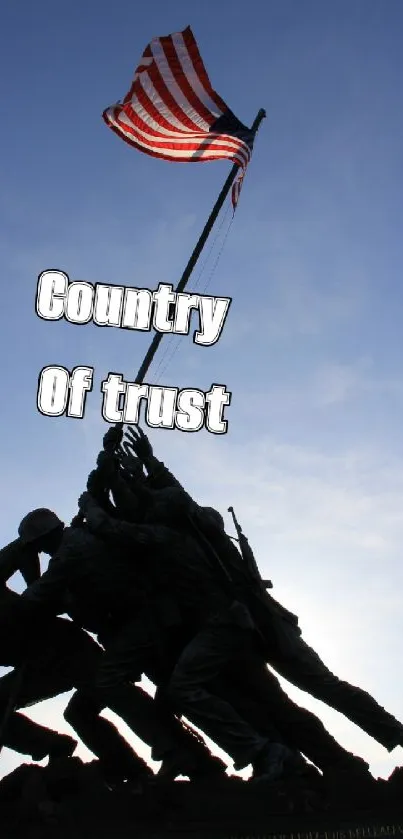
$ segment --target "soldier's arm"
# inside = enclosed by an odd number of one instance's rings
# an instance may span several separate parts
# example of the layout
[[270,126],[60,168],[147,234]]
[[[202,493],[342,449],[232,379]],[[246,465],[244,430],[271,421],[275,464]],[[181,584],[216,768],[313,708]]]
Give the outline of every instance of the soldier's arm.
[[91,494],[106,511],[113,512],[113,508],[109,496],[111,475],[115,469],[114,458],[103,451],[98,456],[96,469],[92,470],[89,475],[87,481],[87,489]]
[[158,525],[140,525],[130,522],[110,517],[97,503],[95,499],[88,493],[83,493],[79,500],[79,507],[85,518],[89,530],[96,535],[130,547],[134,544],[151,545],[166,543],[174,538],[171,529]]
[[51,613],[56,615],[64,612],[64,595],[70,580],[64,561],[57,561],[54,566],[53,563],[40,579],[31,584],[22,594],[22,598],[41,606]]
[[[173,487],[182,491],[186,496],[188,494],[177,478],[171,472],[162,461],[159,461],[153,454],[145,463],[145,467],[147,471],[147,475],[150,483],[154,489],[164,489],[169,487]],[[192,500],[190,495],[188,499]]]
[[32,550],[32,548],[21,543],[20,539],[16,539],[4,547],[0,551],[0,583],[5,584],[17,571],[21,572],[27,585],[40,576],[40,571],[39,558],[37,552]]
[[169,487],[173,487],[180,490],[187,498],[190,504],[196,504],[178,480],[163,463],[154,455],[152,447],[147,437],[138,427],[134,428],[130,426],[127,431],[126,444],[128,449],[134,453],[143,463],[147,472],[148,480],[148,484],[154,489],[164,489]]
[[[118,457],[114,452],[102,450],[99,454],[97,460],[97,469],[91,473],[87,482],[87,490],[102,508],[112,517],[117,516],[128,521],[136,521],[139,516],[139,495],[140,489],[134,482],[132,490],[130,479],[131,456],[120,453]],[[111,492],[114,506],[109,502],[109,492]],[[102,486],[103,496],[98,492]],[[107,504],[105,502],[107,496]]]
[[37,580],[27,587],[21,596],[25,599],[40,605],[52,614],[62,614],[65,610],[65,593],[71,581],[79,575],[81,566],[79,553],[74,541],[69,545],[66,541],[51,560],[45,573]]
[[37,551],[28,551],[22,562],[19,569],[26,585],[28,586],[40,578],[41,574],[40,560]]
[[139,500],[135,493],[131,490],[129,485],[122,474],[116,473],[111,480],[111,490],[114,503],[119,517],[130,522],[135,522],[139,516]]
[[148,475],[147,484],[151,491],[167,490],[171,489],[177,492],[178,502],[180,496],[180,503],[189,517],[196,519],[202,511],[200,507],[177,479],[167,468],[162,461],[159,461],[154,455],[151,443],[139,427],[130,426],[127,431],[126,446],[126,452],[139,459],[145,467]]

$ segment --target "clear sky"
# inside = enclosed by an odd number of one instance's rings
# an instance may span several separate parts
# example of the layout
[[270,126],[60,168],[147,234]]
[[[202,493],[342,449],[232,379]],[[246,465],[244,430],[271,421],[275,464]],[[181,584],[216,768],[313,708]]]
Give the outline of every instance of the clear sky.
[[[37,275],[46,268],[64,269],[72,279],[155,288],[160,281],[176,284],[229,168],[227,161],[189,166],[154,160],[126,146],[100,120],[103,109],[125,95],[140,55],[151,38],[192,26],[213,85],[242,121],[251,124],[260,106],[267,109],[235,218],[216,269],[212,271],[230,218],[229,203],[202,277],[197,269],[189,286],[234,298],[224,331],[214,348],[196,347],[189,338],[165,339],[149,380],[160,384],[208,390],[212,382],[225,383],[233,395],[227,436],[162,430],[150,434],[157,453],[199,501],[216,506],[228,518],[227,507],[233,504],[264,573],[275,581],[274,595],[299,616],[304,635],[338,675],[367,689],[389,710],[403,720],[402,643],[403,436],[402,321],[402,227],[403,121],[401,104],[403,7],[399,0],[249,0],[141,2],[94,0],[20,0],[3,8],[1,33],[2,99],[0,230],[2,301],[0,312],[2,411],[1,539],[4,544],[14,538],[19,520],[31,508],[48,505],[69,522],[107,427],[101,420],[99,383],[111,370],[133,380],[150,338],[129,331],[40,321],[34,310]],[[45,418],[35,411],[39,369],[49,364],[95,366],[96,382],[83,420]],[[370,761],[374,774],[385,776],[403,760],[400,747],[391,755],[344,718],[291,687],[290,694],[317,712],[340,742]],[[66,696],[29,710],[29,716],[68,731],[62,717]],[[16,765],[19,758],[5,749],[0,756],[0,775]],[[159,368],[166,346],[170,355]]]

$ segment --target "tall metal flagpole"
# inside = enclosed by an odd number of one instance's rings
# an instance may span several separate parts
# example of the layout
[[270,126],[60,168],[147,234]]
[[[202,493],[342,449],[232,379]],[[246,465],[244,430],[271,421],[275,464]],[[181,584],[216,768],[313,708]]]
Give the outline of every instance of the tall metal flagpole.
[[[203,230],[190,258],[181,278],[175,291],[179,293],[183,291],[197,262],[209,235],[221,209],[239,170],[238,164],[234,164],[225,182]],[[142,384],[165,333],[157,332],[154,337],[136,376],[135,383]],[[251,129],[255,136],[260,125],[266,114],[265,109],[260,109],[255,119]]]

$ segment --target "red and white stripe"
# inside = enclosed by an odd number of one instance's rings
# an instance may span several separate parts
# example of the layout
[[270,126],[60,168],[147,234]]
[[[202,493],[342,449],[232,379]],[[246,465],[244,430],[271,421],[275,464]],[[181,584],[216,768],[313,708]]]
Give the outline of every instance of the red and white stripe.
[[[124,140],[139,150],[152,156],[175,162],[192,162],[227,159],[237,163],[241,170],[241,181],[251,156],[251,150],[245,142],[230,135],[210,132],[210,126],[229,108],[212,88],[191,29],[189,27],[183,31],[167,36],[153,39],[146,48],[136,71],[132,85],[124,100],[106,109],[103,114],[106,124]],[[239,182],[233,192],[233,202],[235,207],[241,183]]]

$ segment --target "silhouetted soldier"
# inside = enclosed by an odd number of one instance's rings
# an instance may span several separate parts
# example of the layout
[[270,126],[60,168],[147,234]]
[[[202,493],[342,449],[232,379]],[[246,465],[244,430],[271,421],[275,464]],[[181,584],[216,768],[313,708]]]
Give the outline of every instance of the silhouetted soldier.
[[[282,742],[303,753],[324,771],[368,771],[368,765],[342,748],[331,736],[317,717],[291,701],[265,663],[263,656],[256,649],[256,645],[250,645],[224,670],[223,677],[214,683],[214,691],[227,701],[260,733],[268,737],[274,742]],[[114,656],[105,660],[103,678],[111,680],[118,679],[137,662],[138,673],[145,672],[157,686],[169,677],[182,650],[200,628],[195,619],[192,596],[182,598],[188,605],[187,624],[180,619],[180,628],[166,620],[168,603],[156,595],[159,589],[171,606],[171,617],[175,615],[176,594],[181,587],[172,576],[172,562],[165,561],[165,572],[159,562],[157,573],[151,574],[148,607],[144,615],[138,614],[139,627],[148,625],[152,600],[154,611],[165,613],[165,619],[160,620],[160,638],[149,639],[148,645],[139,644],[140,635],[135,622],[123,626],[114,641]],[[149,521],[162,518],[166,522],[184,527],[183,508],[194,507],[203,520],[204,530],[210,526],[223,528],[223,520],[219,513],[209,508],[198,508],[165,467],[154,459],[159,478],[159,483],[166,491],[156,491],[148,485],[139,460],[126,453],[121,461],[129,473],[129,480],[124,481],[113,460],[103,453],[98,459],[98,471],[91,474],[89,484],[101,500],[106,486],[110,488],[117,507],[114,511],[114,519],[118,516],[135,522],[141,514]],[[150,577],[152,563],[150,550],[141,558],[137,542],[136,560],[140,565],[142,576]],[[221,737],[221,731],[216,732],[215,740],[224,750],[226,746]],[[110,545],[115,545],[116,539],[109,524]],[[241,598],[244,593],[245,580],[243,576],[239,590]],[[188,709],[188,718],[196,724],[200,723]],[[149,451],[149,444],[141,433],[141,440]],[[154,656],[154,669],[149,665]],[[161,636],[165,640],[161,649]],[[153,649],[153,640],[157,650]]]
[[[328,732],[316,716],[292,701],[282,689],[274,674],[267,668],[263,654],[255,644],[240,652],[226,668],[223,676],[214,682],[215,692],[228,701],[258,731],[303,753],[323,771],[341,771],[368,772],[368,763],[344,750]],[[98,457],[98,469],[108,480],[117,509],[113,515],[135,522],[141,514],[147,522],[159,521],[189,531],[206,545],[211,554],[210,537],[214,537],[217,528],[223,532],[224,524],[221,515],[211,508],[198,507],[165,466],[154,458],[149,442],[142,432],[136,433],[129,428],[130,444],[125,446],[126,452],[119,459],[125,470],[118,472],[114,463],[105,455]],[[183,623],[177,638],[168,643],[168,634],[164,631],[165,647],[163,658],[172,669],[182,650],[200,628],[191,623],[195,610],[189,608],[190,626]],[[231,568],[231,578],[239,572],[236,589],[240,599],[244,599],[248,582],[239,553],[234,549],[236,559],[235,568]],[[165,584],[174,602],[178,584],[172,582],[172,574],[168,574]],[[146,463],[150,478],[145,478],[140,460],[133,456],[133,445]],[[154,574],[152,589],[157,589],[165,575],[159,565],[159,574]],[[219,557],[211,556],[213,567],[222,574]],[[161,683],[160,671],[157,676],[147,673],[156,685]],[[149,553],[144,559],[143,566],[150,573]],[[125,482],[121,477],[127,469],[130,474]],[[102,497],[92,472],[97,495]],[[127,645],[127,638],[122,637],[122,646]],[[188,710],[188,717],[196,723]],[[217,741],[223,749],[226,745]],[[191,596],[188,603],[193,603]]]
[[[328,669],[319,656],[302,638],[297,618],[276,601],[268,592],[253,591],[247,584],[243,587],[248,594],[248,603],[265,639],[264,652],[267,661],[279,674],[302,690],[306,691],[343,714],[391,752],[397,745],[403,745],[403,725],[382,707],[365,691],[341,680]],[[208,532],[208,538],[222,560],[241,584],[242,560],[238,551],[216,519],[215,523],[211,520]]]
[[[110,635],[114,636],[113,627],[115,617],[134,610],[137,600],[136,575],[127,573],[134,564],[120,562],[118,557],[111,559],[110,552],[104,542],[93,536],[86,527],[67,528],[51,511],[37,510],[29,514],[20,525],[20,536],[23,532],[36,533],[35,549],[51,554],[48,570],[23,593],[22,599],[50,614],[58,614],[67,611],[91,632],[102,633],[103,641],[107,648],[88,671],[85,685],[72,699],[66,709],[65,716],[85,743],[100,718],[94,719],[93,700],[97,702],[97,710],[108,707],[120,716],[145,743],[152,747],[155,759],[164,761],[166,775],[170,767],[174,774],[196,775],[209,769],[212,761],[208,750],[187,733],[171,714],[163,717],[160,709],[149,695],[127,679],[113,682],[103,679],[104,667],[111,659],[108,649]],[[42,520],[44,516],[58,523],[52,530],[45,534]],[[140,625],[140,629],[144,641],[144,627]],[[137,675],[133,673],[130,681],[135,681]]]
[[[39,555],[28,546],[23,546],[18,538],[0,550],[0,660],[3,665],[8,666],[22,663],[26,654],[29,641],[32,637],[32,612],[21,606],[19,595],[8,588],[6,583],[19,570],[28,585],[40,576]],[[71,736],[61,734],[37,723],[14,710],[13,696],[20,683],[19,670],[0,678],[0,747],[5,746],[19,753],[31,756],[33,760],[41,760],[48,756],[53,758],[70,756],[75,750],[77,743]],[[15,695],[15,703],[21,705],[19,696]],[[43,639],[39,632],[38,639],[39,644]]]
[[0,563],[2,584],[0,598],[0,660],[4,665],[15,666],[15,670],[0,679],[0,719],[4,720],[3,744],[23,754],[30,754],[36,761],[48,756],[52,758],[72,755],[78,743],[73,738],[52,731],[15,712],[14,708],[23,708],[73,689],[82,688],[72,696],[64,716],[75,729],[87,747],[101,759],[103,770],[108,780],[147,777],[150,773],[144,761],[137,756],[111,722],[100,717],[99,708],[90,695],[92,688],[91,677],[103,652],[100,646],[86,633],[69,621],[44,614],[42,609],[28,599],[9,590],[5,584],[11,575],[20,569],[27,583],[39,578],[40,570],[38,552],[40,545],[50,548],[57,539],[63,523],[49,510],[39,510],[25,518],[19,528],[20,537],[0,552]]
[[403,725],[382,707],[365,691],[341,680],[328,669],[314,650],[303,640],[297,619],[266,591],[263,597],[249,589],[242,566],[242,558],[224,529],[223,519],[218,512],[197,505],[177,480],[161,462],[156,459],[148,439],[140,429],[129,427],[125,447],[125,455],[132,453],[144,463],[149,476],[144,481],[145,486],[157,488],[161,506],[166,502],[168,508],[177,491],[182,491],[189,505],[189,517],[202,538],[206,539],[217,559],[224,565],[243,593],[254,618],[265,636],[265,656],[268,663],[281,675],[293,684],[342,713],[391,752],[397,745],[403,745]]
[[[238,649],[248,643],[255,628],[245,605],[236,602],[209,565],[198,543],[189,535],[155,523],[151,525],[139,525],[112,518],[86,493],[80,498],[80,507],[90,527],[113,544],[119,544],[133,552],[132,563],[136,565],[134,549],[136,545],[149,545],[148,564],[155,565],[155,580],[169,576],[169,584],[179,606],[182,620],[193,638],[180,655],[172,673],[166,692],[175,707],[222,747],[234,760],[236,768],[242,768],[252,763],[255,777],[275,778],[280,776],[288,765],[295,763],[295,758],[290,749],[261,735],[235,711],[229,702],[220,698],[210,691],[209,682],[218,675],[229,658],[233,657]],[[141,668],[142,649],[134,644],[126,652],[126,660],[138,661]],[[157,513],[153,507],[153,519]]]

